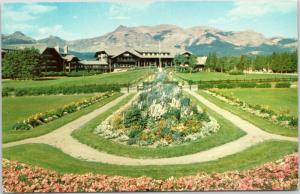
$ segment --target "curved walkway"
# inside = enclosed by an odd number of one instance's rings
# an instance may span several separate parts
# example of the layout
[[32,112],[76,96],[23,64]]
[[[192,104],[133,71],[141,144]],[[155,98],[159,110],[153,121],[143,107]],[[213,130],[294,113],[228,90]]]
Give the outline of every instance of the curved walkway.
[[83,144],[71,136],[72,132],[100,114],[101,114],[114,106],[127,96],[128,96],[128,93],[94,111],[73,121],[62,127],[48,134],[39,137],[27,139],[20,141],[8,143],[3,145],[4,148],[22,144],[33,143],[45,143],[60,149],[65,153],[70,155],[73,157],[85,160],[90,161],[122,165],[160,165],[183,164],[187,164],[203,162],[217,159],[240,152],[256,144],[264,141],[273,139],[278,140],[298,141],[297,138],[282,136],[268,133],[260,129],[252,124],[229,112],[217,106],[195,92],[193,91],[185,90],[207,106],[214,111],[218,113],[247,133],[248,134],[239,139],[204,151],[193,154],[182,156],[169,158],[149,159],[138,159],[114,155],[99,151],[85,144]]

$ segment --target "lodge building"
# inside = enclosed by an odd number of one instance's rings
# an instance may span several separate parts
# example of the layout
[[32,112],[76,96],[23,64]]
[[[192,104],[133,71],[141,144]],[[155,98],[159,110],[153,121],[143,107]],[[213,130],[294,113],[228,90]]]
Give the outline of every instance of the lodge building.
[[[162,67],[171,66],[174,58],[175,54],[170,52],[168,51],[159,51],[161,52],[156,51],[146,50],[123,50],[119,49],[115,50],[109,49],[107,50],[101,50],[95,53],[95,56],[99,62],[103,65],[106,65],[109,69],[113,70],[114,69],[119,69],[133,67],[146,67],[151,66]],[[187,52],[184,52],[180,53],[175,53],[178,54],[185,54],[187,57],[191,55],[191,53]]]

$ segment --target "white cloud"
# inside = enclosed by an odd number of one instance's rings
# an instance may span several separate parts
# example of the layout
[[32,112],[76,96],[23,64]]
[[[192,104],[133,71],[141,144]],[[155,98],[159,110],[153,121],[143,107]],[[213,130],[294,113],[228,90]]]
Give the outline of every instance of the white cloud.
[[37,4],[28,4],[24,6],[24,10],[33,15],[41,14],[44,13],[52,11],[56,9],[56,7],[54,6],[43,5]]
[[8,9],[4,9],[3,12],[3,14],[4,22],[19,21],[26,21],[34,19],[35,17],[31,15],[31,14],[26,11],[22,10],[23,11],[17,11]]
[[132,14],[147,8],[149,5],[156,1],[157,0],[113,0],[109,2],[111,2],[113,3],[110,7],[107,13],[108,17],[111,19],[122,20],[126,20],[131,18]]
[[4,21],[12,22],[13,21],[27,21],[32,20],[36,18],[41,14],[55,10],[57,8],[54,6],[48,6],[36,4],[26,4],[20,9],[12,9],[12,7],[9,7],[9,3],[8,6],[4,6],[3,11],[3,15]]
[[129,8],[142,9],[147,7],[151,4],[157,1],[158,0],[111,0],[111,2],[121,5],[129,7]]
[[111,5],[108,11],[108,15],[110,19],[124,20],[129,19],[130,19],[129,12],[130,14],[130,8],[126,6],[119,4],[114,4],[112,5]]
[[234,8],[228,12],[227,17],[251,18],[264,15],[267,14],[277,12],[288,12],[293,10],[297,8],[297,4],[296,0],[257,0],[253,1],[247,0],[236,0],[234,4]]
[[38,4],[29,3],[31,4],[26,3],[19,7],[17,7],[11,6],[14,4],[5,4],[3,7],[3,18],[2,22],[3,26],[3,31],[6,33],[11,33],[16,31],[31,32],[31,33],[38,29],[36,25],[33,20],[34,20],[41,16],[41,15],[54,10],[57,8],[55,6],[51,6]]
[[12,33],[16,31],[29,32],[33,32],[31,31],[37,28],[34,25],[21,23],[14,24],[8,23],[3,23],[3,29],[8,29],[10,30],[5,32],[8,33]]
[[226,26],[233,29],[235,27],[241,22],[246,22],[250,20],[256,20],[260,17],[268,14],[277,13],[285,13],[290,12],[296,10],[297,6],[297,0],[241,0],[236,0],[232,9],[227,12],[224,17],[214,18],[207,22],[211,25],[221,25]]
[[74,19],[78,19],[78,16],[75,15],[71,17]]
[[65,30],[62,25],[57,25],[59,24],[53,26],[49,26],[39,27],[36,29],[37,34],[36,34],[35,38],[40,39],[48,37],[51,35],[60,37],[60,38],[68,40],[73,40],[79,38],[74,34]]

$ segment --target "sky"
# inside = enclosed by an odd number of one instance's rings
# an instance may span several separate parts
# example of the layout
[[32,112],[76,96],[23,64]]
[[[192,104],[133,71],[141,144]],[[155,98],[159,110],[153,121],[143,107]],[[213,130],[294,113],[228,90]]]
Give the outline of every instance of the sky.
[[162,24],[173,24],[185,28],[196,26],[208,26],[227,31],[234,31],[253,30],[262,33],[268,37],[273,37],[278,36],[292,38],[297,38],[297,0],[218,0],[180,1],[166,0],[162,1],[154,0],[112,0],[108,1],[70,2],[39,2],[25,3],[7,2],[2,5],[2,33],[7,34],[20,31],[36,39],[46,38],[51,35],[58,36],[66,40],[71,40],[96,37],[112,31],[120,25],[131,27],[135,26],[144,25],[150,26]]

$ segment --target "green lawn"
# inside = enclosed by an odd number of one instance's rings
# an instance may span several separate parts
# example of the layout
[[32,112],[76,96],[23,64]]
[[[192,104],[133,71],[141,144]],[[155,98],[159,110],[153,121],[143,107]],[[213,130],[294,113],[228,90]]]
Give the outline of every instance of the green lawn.
[[100,115],[72,133],[72,136],[77,139],[81,142],[101,151],[117,155],[126,156],[134,158],[161,158],[178,156],[195,153],[217,146],[221,145],[239,138],[246,134],[244,132],[225,119],[221,116],[210,110],[204,105],[195,99],[192,98],[196,103],[202,107],[207,109],[208,113],[212,116],[217,119],[221,127],[218,132],[202,139],[186,143],[179,145],[168,147],[153,148],[141,147],[136,147],[115,142],[94,134],[93,132],[97,125],[98,125],[110,115],[130,100],[132,96],[130,96],[126,99],[125,99],[117,105],[108,111]]
[[48,123],[37,127],[27,131],[14,131],[9,129],[15,122],[19,120],[27,117],[34,113],[38,112],[42,112],[59,107],[67,103],[71,103],[73,101],[83,99],[86,97],[92,96],[92,94],[86,95],[60,96],[47,96],[25,97],[13,97],[3,98],[3,131],[2,129],[3,137],[3,143],[20,140],[27,138],[39,136],[50,132],[66,124],[71,121],[92,111],[98,108],[115,99],[121,95],[120,93],[105,99],[75,113],[69,114],[61,118]]
[[2,127],[4,131],[10,130],[16,122],[21,121],[36,113],[49,111],[63,106],[70,103],[75,102],[81,101],[90,97],[95,96],[92,94],[86,94],[82,95],[67,95],[37,96],[15,97],[8,97],[2,99],[2,112],[3,120],[2,118],[3,123]]
[[94,173],[110,175],[119,175],[136,177],[143,176],[149,176],[155,178],[164,179],[173,176],[179,177],[180,176],[185,176],[195,174],[199,172],[222,172],[232,170],[239,170],[248,169],[264,163],[277,160],[285,155],[293,153],[297,151],[298,144],[296,142],[280,141],[267,141],[249,148],[243,152],[228,156],[214,161],[199,163],[184,165],[170,165],[148,166],[134,166],[116,165],[94,162],[83,161],[72,157],[64,153],[59,149],[43,144],[27,144],[3,149],[3,157],[7,159],[14,160],[33,165],[55,170],[60,173],[76,173],[80,174],[85,173]]
[[80,85],[97,84],[101,85],[102,84],[125,84],[134,82],[139,81],[142,79],[144,79],[149,72],[153,72],[153,70],[142,69],[140,70],[134,70],[126,72],[112,73],[107,73],[98,75],[81,77],[69,77],[55,78],[52,80],[37,80],[39,81],[31,80],[21,80],[23,81],[15,80],[6,80],[2,81],[3,87],[18,88],[36,87],[57,86],[69,86]]
[[194,81],[202,81],[221,80],[235,80],[254,79],[259,79],[278,78],[287,78],[291,77],[295,78],[298,76],[290,75],[283,75],[273,74],[275,75],[267,74],[254,74],[234,75],[229,75],[228,73],[212,72],[199,72],[195,73],[176,73],[176,75],[180,78],[181,78]]
[[217,98],[210,95],[201,90],[199,90],[199,94],[203,96],[210,101],[214,103],[220,107],[229,111],[248,121],[262,129],[268,132],[277,134],[282,135],[295,137],[298,136],[298,130],[296,129],[291,129],[280,126],[273,123],[267,120],[242,110],[236,106],[230,105],[222,101]]
[[271,88],[273,89],[267,88],[268,89],[260,88],[254,88],[248,89],[227,89],[217,90],[219,91],[223,94],[227,96],[232,96],[246,102],[247,103],[253,105],[259,105],[270,108],[270,109],[275,111],[280,114],[281,113],[288,113],[289,115],[297,117],[298,115],[298,104],[297,89],[295,88]]

